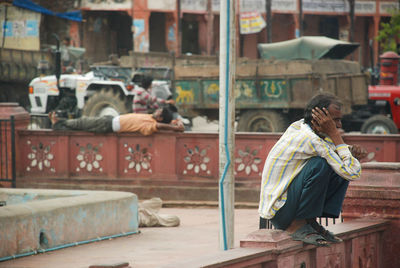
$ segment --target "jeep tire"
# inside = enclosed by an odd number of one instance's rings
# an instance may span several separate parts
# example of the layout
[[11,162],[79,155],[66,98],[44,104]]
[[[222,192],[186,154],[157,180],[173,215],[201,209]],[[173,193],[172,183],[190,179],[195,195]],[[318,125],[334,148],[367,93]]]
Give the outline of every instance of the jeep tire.
[[93,94],[86,103],[82,111],[82,116],[90,116],[92,117],[109,115],[114,116],[131,112],[132,110],[132,104],[128,102],[127,98],[121,96],[119,92],[115,92],[112,88],[104,88],[99,91]]

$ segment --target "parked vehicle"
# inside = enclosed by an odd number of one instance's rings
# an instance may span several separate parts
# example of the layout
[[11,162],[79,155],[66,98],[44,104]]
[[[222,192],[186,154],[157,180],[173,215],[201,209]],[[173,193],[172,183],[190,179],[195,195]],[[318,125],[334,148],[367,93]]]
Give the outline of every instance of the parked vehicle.
[[[280,132],[285,130],[289,123],[302,117],[304,108],[309,99],[318,92],[330,92],[341,98],[344,102],[343,113],[351,116],[354,107],[365,106],[368,102],[368,75],[362,72],[360,66],[357,62],[342,59],[357,48],[358,44],[344,42],[323,37],[310,37],[276,43],[259,45],[259,49],[262,59],[254,60],[238,59],[236,66],[236,85],[235,90],[237,127],[237,131],[262,132]],[[191,118],[197,115],[205,115],[210,119],[218,119],[219,99],[219,68],[217,64],[205,64],[201,65],[176,65],[174,71],[175,98],[177,106],[183,115]],[[360,129],[361,123],[357,126],[352,123],[345,124],[348,131]]]
[[[342,59],[354,51],[359,45],[323,37],[299,38],[299,39],[277,43],[260,45],[259,49],[262,59],[253,60],[238,58],[236,65],[236,85],[235,90],[237,130],[253,132],[280,132],[285,130],[289,123],[302,117],[304,108],[309,99],[318,92],[330,92],[338,96],[343,102],[343,127],[345,131],[361,131],[365,133],[396,133],[399,127],[399,98],[396,81],[389,85],[383,77],[387,71],[384,67],[381,73],[381,85],[368,87],[369,75],[361,71],[360,65],[356,62]],[[135,72],[139,74],[151,74],[155,79],[153,83],[153,93],[162,98],[174,98],[180,114],[190,120],[196,116],[207,116],[211,121],[219,118],[219,68],[217,58],[197,56],[184,56],[177,58],[172,55],[156,53],[134,53],[133,57],[120,60],[130,67],[112,66],[92,66],[91,71],[85,75],[67,74],[60,75],[58,88],[56,76],[37,77],[30,84],[30,93],[31,113],[46,118],[49,110],[62,110],[69,117],[76,117],[82,115],[96,116],[108,114],[113,115],[130,112],[133,97],[132,90],[136,83],[131,83],[132,71],[131,66],[137,65]],[[397,78],[397,61],[395,69]]]
[[[18,102],[22,107],[29,109],[30,104],[26,85],[33,79],[41,75],[55,74],[55,46],[51,46],[40,50],[24,50],[4,48],[0,48],[0,81],[2,86],[0,88],[0,102]],[[85,48],[70,47],[68,49],[70,53],[73,65],[70,67],[79,73],[84,69],[83,59]]]
[[369,105],[363,109],[368,111],[370,115],[368,119],[364,121],[361,130],[362,133],[377,134],[395,134],[399,132],[400,128],[400,87],[398,84],[399,55],[394,52],[386,52],[380,56],[381,60],[381,67],[379,85],[373,85],[369,86]]
[[[92,66],[91,71],[83,75],[75,74],[61,74],[57,88],[57,79],[55,75],[50,76],[38,77],[32,80],[29,85],[29,98],[31,106],[30,113],[36,117],[46,117],[49,111],[54,110],[63,111],[65,116],[72,117],[78,117],[82,115],[91,116],[115,115],[132,112],[133,89],[139,85],[131,82],[132,78],[132,69],[128,67],[112,66]],[[155,94],[166,98],[171,95],[168,82],[156,80],[153,84]]]
[[18,102],[21,106],[25,108],[29,107],[28,94],[26,88],[27,83],[45,71],[43,67],[48,70],[53,69],[54,65],[52,59],[52,54],[48,51],[35,51],[0,48],[0,81],[1,85],[0,90],[0,102]]

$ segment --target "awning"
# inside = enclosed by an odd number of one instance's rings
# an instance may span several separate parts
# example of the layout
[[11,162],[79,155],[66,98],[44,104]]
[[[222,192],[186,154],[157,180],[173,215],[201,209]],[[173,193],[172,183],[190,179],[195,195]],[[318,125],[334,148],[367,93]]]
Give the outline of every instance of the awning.
[[47,9],[29,0],[13,0],[13,5],[22,8],[34,11],[40,13],[48,15],[56,16],[61,18],[80,22],[82,21],[82,16],[81,11],[73,11],[61,13],[54,12]]
[[336,59],[342,59],[349,55],[359,47],[359,43],[352,43],[330,38],[322,36],[307,36],[281,42],[262,44],[258,44],[258,49],[262,59],[282,59],[286,60],[303,59],[319,59],[323,58]]

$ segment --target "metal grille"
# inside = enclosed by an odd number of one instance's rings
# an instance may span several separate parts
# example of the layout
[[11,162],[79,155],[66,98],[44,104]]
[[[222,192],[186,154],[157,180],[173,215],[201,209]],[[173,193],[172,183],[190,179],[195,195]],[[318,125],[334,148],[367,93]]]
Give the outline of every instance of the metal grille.
[[16,189],[16,170],[15,147],[15,125],[14,116],[11,116],[10,119],[0,119],[0,178],[0,182],[10,182],[12,187]]
[[[317,218],[318,223],[323,226],[327,226],[330,224],[335,224],[339,221],[342,222],[344,221],[342,215],[341,216],[340,214],[339,219],[332,218],[328,218],[322,217]],[[271,222],[268,220],[260,217],[259,224],[259,229],[274,229],[274,228]]]

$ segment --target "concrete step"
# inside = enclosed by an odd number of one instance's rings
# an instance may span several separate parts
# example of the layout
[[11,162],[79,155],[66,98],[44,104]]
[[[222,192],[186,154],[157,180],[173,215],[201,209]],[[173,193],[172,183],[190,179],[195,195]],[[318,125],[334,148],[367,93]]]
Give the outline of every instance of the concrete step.
[[[219,194],[219,188],[217,184],[213,186],[205,185],[200,183],[187,186],[168,184],[170,185],[159,185],[155,184],[149,185],[125,184],[123,185],[118,183],[107,181],[98,181],[95,183],[86,183],[79,180],[58,180],[54,179],[50,180],[39,179],[35,180],[27,180],[17,180],[17,188],[32,188],[55,189],[69,189],[92,190],[104,190],[123,191],[135,193],[141,201],[155,197],[160,197],[164,202],[186,202],[194,206],[201,206],[201,204],[196,205],[196,202],[206,204],[208,202],[218,204]],[[259,200],[259,187],[246,187],[241,184],[235,188],[235,203],[242,203],[246,207],[245,203],[258,204]]]

